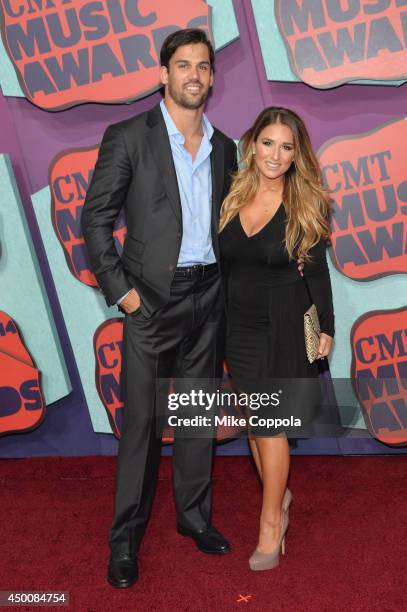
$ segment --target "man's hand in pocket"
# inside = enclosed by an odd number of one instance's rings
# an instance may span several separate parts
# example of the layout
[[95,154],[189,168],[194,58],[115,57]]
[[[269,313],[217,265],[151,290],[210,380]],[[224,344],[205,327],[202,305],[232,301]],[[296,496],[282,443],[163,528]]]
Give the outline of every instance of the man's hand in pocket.
[[133,287],[130,291],[122,301],[119,306],[128,314],[130,314],[137,310],[140,306],[140,299],[139,295]]

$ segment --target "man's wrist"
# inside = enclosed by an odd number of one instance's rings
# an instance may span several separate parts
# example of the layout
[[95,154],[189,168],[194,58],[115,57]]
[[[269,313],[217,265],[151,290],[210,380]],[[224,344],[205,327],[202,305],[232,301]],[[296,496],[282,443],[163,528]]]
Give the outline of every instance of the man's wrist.
[[128,296],[131,291],[130,289],[129,291],[118,300],[117,300],[116,304],[119,305],[121,304],[124,299]]

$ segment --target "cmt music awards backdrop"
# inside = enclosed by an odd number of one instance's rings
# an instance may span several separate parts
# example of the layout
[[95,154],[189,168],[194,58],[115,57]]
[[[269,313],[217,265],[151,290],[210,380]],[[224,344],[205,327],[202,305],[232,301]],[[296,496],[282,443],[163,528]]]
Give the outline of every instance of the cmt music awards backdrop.
[[[113,454],[117,448],[123,410],[119,385],[123,320],[117,308],[107,308],[89,266],[80,226],[81,212],[103,132],[108,125],[147,110],[160,101],[158,56],[161,43],[170,32],[183,27],[200,27],[208,32],[217,50],[215,84],[206,109],[211,122],[237,140],[265,106],[282,105],[297,111],[306,121],[334,202],[329,263],[333,287],[337,332],[329,372],[324,374],[332,403],[336,401],[342,436],[297,441],[293,453],[401,453],[407,450],[407,257],[406,242],[407,186],[406,156],[407,62],[407,0],[98,0],[0,0],[0,124],[0,408],[1,456]],[[126,219],[120,216],[114,230],[119,253],[126,236]],[[220,453],[245,453],[245,440],[218,445]]]

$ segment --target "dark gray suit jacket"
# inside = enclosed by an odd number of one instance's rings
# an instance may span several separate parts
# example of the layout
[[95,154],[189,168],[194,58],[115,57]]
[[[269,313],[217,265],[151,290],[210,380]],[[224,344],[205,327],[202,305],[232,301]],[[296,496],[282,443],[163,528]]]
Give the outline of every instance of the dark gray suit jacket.
[[[92,269],[109,306],[114,304],[134,286],[141,297],[141,310],[144,316],[149,317],[169,300],[171,285],[178,259],[182,236],[182,212],[177,179],[168,134],[159,104],[151,110],[128,120],[109,126],[104,135],[92,179],[88,189],[81,222]],[[236,169],[236,147],[233,141],[215,128],[211,141],[212,145],[211,161],[212,177],[212,235],[215,257],[219,262],[218,227],[220,206],[229,189],[231,172]],[[114,223],[124,205],[128,231],[125,241],[122,257],[118,256],[113,237]]]

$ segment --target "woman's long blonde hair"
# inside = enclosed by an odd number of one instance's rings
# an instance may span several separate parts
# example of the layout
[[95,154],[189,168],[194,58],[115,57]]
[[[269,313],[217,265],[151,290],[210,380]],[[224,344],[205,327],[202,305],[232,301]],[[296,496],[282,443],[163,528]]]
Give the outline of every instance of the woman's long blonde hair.
[[329,234],[330,197],[327,189],[323,186],[319,164],[312,148],[308,132],[302,119],[291,110],[280,107],[269,107],[260,113],[253,125],[243,136],[239,144],[240,156],[240,168],[234,175],[230,191],[222,205],[221,210],[219,232],[238,214],[243,206],[254,198],[259,187],[259,172],[253,156],[253,145],[264,128],[272,124],[282,124],[288,126],[292,131],[294,143],[294,160],[285,175],[283,199],[288,221],[286,226],[285,245],[290,258],[302,257],[307,261],[309,249],[323,238],[327,239]]

